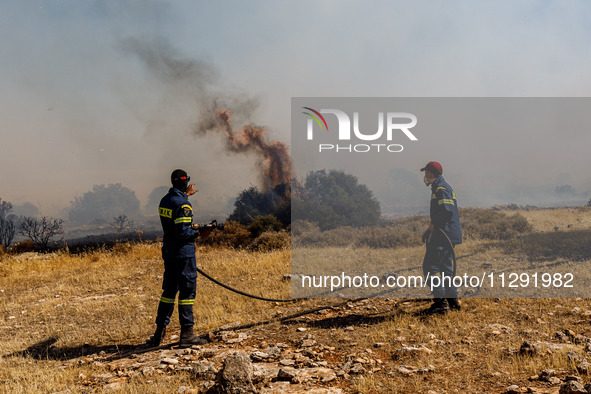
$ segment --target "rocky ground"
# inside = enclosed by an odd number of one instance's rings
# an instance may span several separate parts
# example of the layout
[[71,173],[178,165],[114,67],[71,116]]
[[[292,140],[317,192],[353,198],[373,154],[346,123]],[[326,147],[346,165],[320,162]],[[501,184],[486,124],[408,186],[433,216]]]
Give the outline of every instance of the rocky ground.
[[[407,392],[442,393],[446,392],[537,393],[591,393],[588,375],[591,368],[586,356],[591,356],[591,339],[570,329],[555,332],[552,336],[534,329],[513,329],[511,324],[483,324],[481,335],[489,340],[502,342],[509,337],[525,338],[519,347],[504,347],[499,358],[509,364],[528,360],[564,356],[568,359],[566,369],[543,368],[536,374],[526,378],[515,376],[516,384],[507,384],[507,375],[502,365],[492,372],[478,362],[475,354],[488,347],[476,335],[448,340],[429,333],[423,343],[412,337],[412,330],[398,329],[390,340],[385,342],[367,342],[365,327],[395,310],[395,300],[374,299],[342,303],[331,301],[337,306],[294,318],[246,329],[235,329],[239,322],[207,335],[211,343],[186,349],[178,348],[178,334],[173,333],[166,338],[167,344],[158,348],[149,348],[143,345],[124,350],[114,348],[64,361],[63,368],[88,364],[104,372],[78,376],[79,389],[83,392],[124,391],[127,383],[139,377],[161,379],[167,375],[186,374],[191,377],[191,385],[171,387],[171,392],[188,393],[221,392],[244,393],[280,393]],[[476,391],[468,388],[430,389],[438,379],[457,379],[445,375],[449,373],[435,355],[451,352],[455,361],[470,358],[474,368],[483,368],[482,379],[490,381],[490,390]],[[590,311],[576,307],[568,313],[579,318],[581,324],[589,325]],[[363,387],[363,381],[372,381],[372,387]],[[416,389],[422,380],[425,384],[425,390]],[[49,352],[61,351],[50,347]]]

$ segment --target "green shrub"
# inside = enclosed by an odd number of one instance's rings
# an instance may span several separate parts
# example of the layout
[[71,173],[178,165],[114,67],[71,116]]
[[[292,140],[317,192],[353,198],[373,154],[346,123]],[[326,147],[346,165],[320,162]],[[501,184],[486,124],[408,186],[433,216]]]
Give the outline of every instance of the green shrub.
[[264,216],[259,216],[253,219],[252,223],[248,224],[248,229],[251,233],[251,237],[255,238],[265,232],[272,231],[276,232],[282,229],[283,225],[275,216],[271,215]]
[[290,236],[287,232],[282,230],[283,231],[266,231],[261,234],[249,245],[249,249],[264,252],[278,249],[282,249],[286,248],[290,246]]
[[304,234],[318,233],[320,230],[318,225],[309,221],[303,220],[297,220],[292,223],[291,228],[291,232],[294,237],[300,236]]
[[251,233],[247,228],[247,227],[235,221],[227,221],[224,226],[224,231],[217,230],[213,230],[207,238],[198,240],[199,244],[214,246],[221,246],[237,248],[241,248],[247,246],[251,241]]

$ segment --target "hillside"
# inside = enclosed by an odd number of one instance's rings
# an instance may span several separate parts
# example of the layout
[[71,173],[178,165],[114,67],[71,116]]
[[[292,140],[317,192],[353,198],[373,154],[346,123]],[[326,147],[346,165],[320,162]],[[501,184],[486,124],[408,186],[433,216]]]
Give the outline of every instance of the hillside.
[[[158,243],[143,243],[72,255],[68,253],[4,255],[0,263],[0,384],[3,392],[111,392],[142,393],[211,392],[234,384],[264,392],[301,392],[312,389],[316,392],[461,393],[502,393],[514,384],[513,392],[557,393],[567,380],[590,383],[588,358],[591,354],[591,301],[587,299],[464,299],[462,311],[424,319],[413,314],[427,303],[404,303],[397,308],[397,299],[368,299],[364,300],[314,299],[284,304],[258,301],[228,292],[199,276],[195,309],[196,331],[212,340],[207,345],[181,350],[174,345],[180,330],[175,310],[165,346],[153,350],[141,345],[152,334],[163,268]],[[543,260],[545,264],[565,261],[574,268],[591,263],[591,209],[563,209],[519,211],[533,227],[533,233],[513,240],[470,240],[458,247],[457,255],[468,255],[457,264],[497,266],[511,262]],[[290,251],[286,249],[264,253],[206,247],[198,249],[198,266],[227,284],[258,295],[277,298],[289,298],[290,281],[283,276],[290,272]],[[413,266],[422,263],[423,246],[411,246],[392,251],[397,259],[407,258]],[[230,374],[229,357],[241,361],[252,375]],[[239,356],[231,356],[236,351],[245,351],[253,366]],[[242,329],[234,327],[263,322],[269,323]]]

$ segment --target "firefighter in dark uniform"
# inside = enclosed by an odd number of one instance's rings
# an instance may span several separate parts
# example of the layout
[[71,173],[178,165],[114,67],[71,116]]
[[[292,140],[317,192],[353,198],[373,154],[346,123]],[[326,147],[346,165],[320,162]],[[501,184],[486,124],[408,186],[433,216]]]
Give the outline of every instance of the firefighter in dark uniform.
[[423,263],[423,271],[425,276],[440,278],[447,277],[448,279],[441,282],[440,286],[433,287],[433,293],[434,303],[421,313],[426,314],[443,314],[448,312],[452,309],[460,310],[461,306],[458,300],[457,288],[450,282],[453,277],[453,248],[458,244],[462,243],[462,231],[460,225],[456,196],[452,188],[444,179],[442,175],[442,166],[437,162],[429,162],[421,171],[425,171],[424,182],[427,186],[431,186],[431,193],[430,214],[431,222],[429,227],[423,235],[423,242],[426,242],[426,252]]
[[196,277],[197,277],[194,241],[198,233],[193,224],[193,209],[187,198],[197,192],[194,188],[194,183],[189,184],[190,178],[185,171],[178,169],[171,174],[172,187],[162,199],[158,209],[163,231],[163,237],[162,256],[164,261],[163,292],[159,303],[156,321],[157,327],[154,335],[149,341],[150,345],[158,346],[164,338],[167,326],[174,309],[176,294],[179,293],[178,300],[179,318],[181,328],[180,343],[181,347],[205,343],[205,340],[194,335],[193,330],[194,323],[193,306],[196,293]]

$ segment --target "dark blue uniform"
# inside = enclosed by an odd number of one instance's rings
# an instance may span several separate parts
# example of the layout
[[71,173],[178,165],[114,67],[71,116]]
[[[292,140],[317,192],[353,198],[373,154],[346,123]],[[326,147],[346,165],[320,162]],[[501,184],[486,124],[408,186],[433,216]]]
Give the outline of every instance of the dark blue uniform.
[[[439,176],[431,186],[432,192],[431,197],[430,212],[431,222],[435,229],[427,243],[426,252],[423,263],[423,267],[424,275],[437,276],[441,277],[443,272],[447,277],[452,277],[453,273],[453,263],[452,248],[457,244],[462,243],[462,231],[460,225],[456,196],[450,185],[446,182],[442,176]],[[442,286],[433,288],[433,298],[457,298],[457,288],[445,280]],[[443,230],[451,242],[452,246],[439,230]]]
[[175,298],[178,291],[179,318],[181,327],[192,327],[194,323],[193,312],[192,308],[196,292],[196,277],[197,277],[194,240],[198,232],[192,229],[193,213],[192,207],[185,193],[175,188],[170,188],[168,194],[162,198],[159,207],[159,214],[164,234],[163,237],[162,256],[164,260],[163,293],[159,303],[156,324],[160,326],[168,326],[174,308]]

